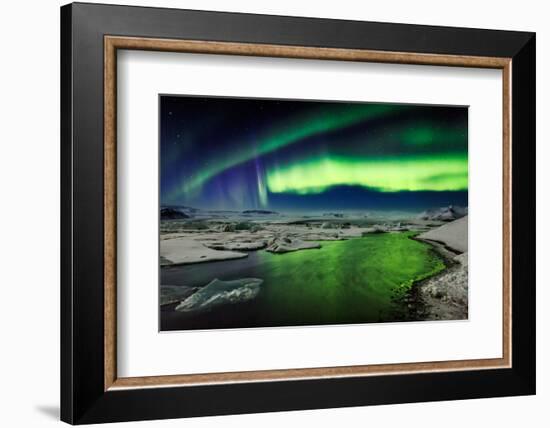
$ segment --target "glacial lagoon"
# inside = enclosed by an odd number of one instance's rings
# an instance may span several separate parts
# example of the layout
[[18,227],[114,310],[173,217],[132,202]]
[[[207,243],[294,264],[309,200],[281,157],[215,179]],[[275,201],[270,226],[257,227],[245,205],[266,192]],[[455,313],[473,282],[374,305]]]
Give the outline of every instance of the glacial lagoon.
[[258,292],[242,294],[245,298],[239,300],[238,287],[231,295],[231,301],[220,304],[223,292],[218,297],[209,292],[209,300],[197,311],[178,311],[176,302],[161,306],[160,313],[161,330],[180,330],[340,324],[404,321],[410,319],[406,296],[413,283],[433,275],[445,269],[445,261],[429,244],[412,239],[416,232],[404,232],[373,234],[353,239],[334,241],[319,241],[321,248],[296,251],[282,254],[275,254],[262,250],[249,252],[246,258],[164,267],[160,271],[161,286],[170,286],[177,291],[179,287],[191,295],[215,280],[220,284],[245,278],[256,279],[255,286],[260,283]]

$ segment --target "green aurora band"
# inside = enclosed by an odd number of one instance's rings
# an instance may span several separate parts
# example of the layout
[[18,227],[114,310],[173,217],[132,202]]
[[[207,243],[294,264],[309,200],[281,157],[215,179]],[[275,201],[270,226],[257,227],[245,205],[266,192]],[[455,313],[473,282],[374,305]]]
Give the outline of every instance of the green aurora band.
[[262,155],[273,152],[288,145],[296,143],[313,136],[351,126],[364,121],[377,119],[389,114],[406,110],[407,106],[383,105],[373,104],[367,105],[360,104],[338,105],[338,109],[324,108],[312,114],[297,119],[283,126],[267,131],[264,136],[257,140],[254,150],[244,143],[241,149],[235,150],[225,156],[219,156],[215,161],[183,183],[171,193],[169,199],[176,199],[181,194],[189,195],[200,190],[201,186],[210,179],[230,168]]
[[271,168],[266,172],[267,188],[273,193],[316,194],[321,193],[334,186],[345,185],[352,185],[361,186],[384,192],[411,191],[433,191],[466,190],[468,186],[468,159],[466,153],[447,153],[445,154],[397,157],[359,158],[327,155],[298,162],[282,167]]
[[276,158],[256,164],[257,205],[268,208],[270,194],[286,193],[300,195],[319,194],[338,186],[358,186],[385,193],[405,191],[463,191],[468,189],[467,127],[461,126],[451,126],[428,119],[413,122],[405,118],[406,123],[388,128],[378,122],[414,110],[415,106],[372,104],[337,104],[330,106],[324,106],[288,120],[273,123],[251,137],[244,136],[242,140],[231,140],[209,162],[189,176],[181,177],[179,181],[165,197],[170,201],[191,200],[200,195],[204,185],[210,180],[230,169],[255,159],[282,150],[288,146],[301,143],[310,138],[331,138],[329,133],[336,133],[364,122],[371,128],[366,135],[355,134],[328,149],[321,145],[316,153],[309,153],[306,157],[281,161]]

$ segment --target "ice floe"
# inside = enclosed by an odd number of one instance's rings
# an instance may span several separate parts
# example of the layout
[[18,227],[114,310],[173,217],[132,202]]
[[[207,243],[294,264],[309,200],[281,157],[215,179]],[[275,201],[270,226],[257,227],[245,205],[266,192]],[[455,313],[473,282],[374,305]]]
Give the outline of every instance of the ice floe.
[[263,279],[253,278],[245,278],[241,279],[226,281],[215,279],[181,302],[174,310],[184,312],[195,312],[207,310],[220,305],[237,303],[247,301],[256,297],[260,290],[260,286],[263,282]]
[[284,237],[277,237],[270,241],[265,251],[276,253],[285,253],[299,250],[308,249],[317,249],[322,247],[319,243],[308,241],[304,241],[300,239],[296,238]]

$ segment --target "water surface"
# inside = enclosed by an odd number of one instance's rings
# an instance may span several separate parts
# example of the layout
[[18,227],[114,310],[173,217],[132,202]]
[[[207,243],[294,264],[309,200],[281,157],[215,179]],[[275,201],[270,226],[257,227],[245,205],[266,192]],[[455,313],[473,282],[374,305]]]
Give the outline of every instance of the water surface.
[[171,330],[339,324],[401,321],[406,320],[408,312],[403,297],[413,282],[434,274],[445,268],[443,260],[428,244],[411,239],[413,232],[374,234],[365,237],[343,241],[321,241],[322,248],[304,250],[283,254],[274,254],[264,251],[250,252],[248,258],[161,268],[161,284],[196,287],[204,286],[214,279],[231,280],[250,277],[264,279],[260,291],[256,298],[250,301],[220,306],[201,313],[185,313],[174,311],[175,305],[166,305],[161,308],[161,330]]

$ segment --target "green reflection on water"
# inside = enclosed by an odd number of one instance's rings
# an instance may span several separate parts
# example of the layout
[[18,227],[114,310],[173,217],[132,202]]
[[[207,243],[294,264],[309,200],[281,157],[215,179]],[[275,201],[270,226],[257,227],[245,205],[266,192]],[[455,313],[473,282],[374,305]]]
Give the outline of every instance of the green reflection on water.
[[444,262],[427,244],[410,239],[414,232],[375,234],[366,237],[345,241],[321,242],[322,249],[305,250],[284,254],[258,253],[259,261],[257,275],[265,281],[256,303],[261,311],[260,318],[284,325],[391,321],[406,318],[406,309],[402,300],[396,299],[409,289],[413,282],[438,272],[445,268]]
[[262,278],[263,282],[256,298],[243,302],[214,306],[209,310],[193,313],[180,312],[168,309],[161,312],[161,329],[166,330],[235,328],[362,323],[400,321],[408,319],[409,313],[406,302],[402,298],[414,282],[436,273],[445,268],[444,262],[428,244],[411,239],[413,232],[366,235],[366,237],[340,241],[321,241],[322,248],[304,250],[282,254],[273,254],[263,250],[250,252],[247,258],[166,268],[163,272],[163,284],[192,287],[203,287],[215,278],[225,281],[232,281],[241,278]]

